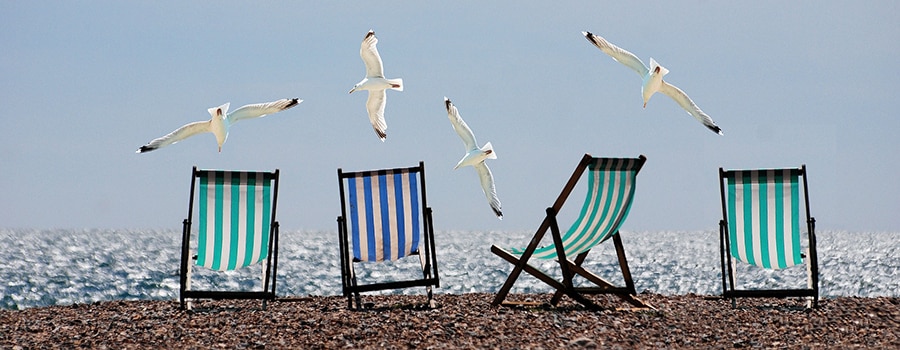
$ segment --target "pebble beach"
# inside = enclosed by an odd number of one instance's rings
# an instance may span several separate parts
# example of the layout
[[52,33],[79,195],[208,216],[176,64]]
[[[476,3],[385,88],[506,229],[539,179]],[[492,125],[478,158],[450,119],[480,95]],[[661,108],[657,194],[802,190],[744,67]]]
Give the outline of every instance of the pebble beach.
[[735,308],[730,300],[691,294],[674,296],[645,293],[638,296],[656,309],[634,309],[614,297],[602,296],[591,297],[605,309],[589,310],[565,298],[555,307],[542,303],[550,299],[548,295],[524,294],[511,295],[511,300],[533,302],[528,306],[491,306],[493,293],[437,294],[438,308],[427,308],[425,296],[412,295],[374,295],[362,299],[372,308],[361,311],[348,310],[345,298],[336,296],[285,298],[270,302],[263,311],[261,302],[241,300],[202,301],[191,312],[180,310],[178,301],[112,301],[0,311],[0,349],[61,348],[124,349],[170,348],[201,349],[337,349],[455,349],[660,349],[784,348],[795,349],[900,348],[900,297],[841,297],[821,299],[817,308],[808,309],[805,302],[795,299],[739,299]]

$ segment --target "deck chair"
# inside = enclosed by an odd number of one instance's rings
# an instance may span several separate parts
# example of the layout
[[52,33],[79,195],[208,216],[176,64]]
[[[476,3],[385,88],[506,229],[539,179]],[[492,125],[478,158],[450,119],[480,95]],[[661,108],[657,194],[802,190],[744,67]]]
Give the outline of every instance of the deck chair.
[[[642,155],[638,158],[596,158],[586,153],[575,169],[553,206],[546,209],[546,216],[527,247],[516,249],[505,249],[492,244],[491,251],[515,266],[491,304],[517,304],[505,301],[510,290],[522,271],[527,272],[555,289],[555,293],[549,303],[555,306],[564,294],[587,307],[595,309],[601,308],[586,297],[587,294],[613,294],[639,308],[653,307],[635,297],[635,289],[619,233],[619,229],[629,213],[634,193],[636,176],[647,159]],[[591,249],[611,238],[616,250],[625,286],[616,286],[581,266]],[[587,193],[579,216],[562,236],[557,221],[557,214],[583,174],[587,170]],[[531,258],[542,259],[553,259],[558,262],[562,275],[561,281],[529,264]],[[576,287],[572,280],[577,274],[595,285],[591,287]],[[552,244],[538,247],[549,228],[552,238]]]
[[[191,193],[188,216],[183,222],[183,236],[180,275],[180,300],[182,309],[190,309],[191,305],[186,299],[262,299],[264,309],[267,301],[275,299],[279,225],[275,218],[278,189],[279,169],[272,172],[247,172],[212,170],[199,170],[195,166],[192,171]],[[192,281],[194,267],[212,271],[204,275],[202,281],[211,286],[229,271],[237,270],[257,264],[261,265],[260,281],[241,281],[239,290],[225,290],[215,287],[193,288]],[[195,208],[198,214],[196,240],[191,235]]]
[[[424,162],[419,162],[418,166],[401,168],[354,172],[348,172],[338,169],[338,174],[341,202],[341,215],[337,218],[339,238],[343,295],[348,298],[348,309],[362,309],[360,293],[374,291],[425,286],[429,305],[435,308],[432,287],[439,287],[439,278],[435,248],[431,209],[426,200]],[[413,268],[415,276],[392,278],[368,278],[364,284],[357,274],[357,264],[390,262],[403,271],[402,259],[410,256],[418,256],[419,263]]]
[[[810,216],[806,169],[803,164],[800,168],[750,170],[727,170],[719,169],[720,185],[723,218],[720,222],[720,254],[721,260],[723,297],[732,299],[733,307],[738,297],[798,297],[811,298],[812,307],[818,304],[818,268],[816,248],[815,219]],[[760,268],[778,270],[802,264],[804,256],[808,256],[807,267],[807,284],[805,288],[769,289],[742,289],[736,282],[736,265],[738,261]],[[805,210],[807,234],[801,235],[801,213]],[[806,236],[808,248],[804,251],[801,247],[801,236]]]

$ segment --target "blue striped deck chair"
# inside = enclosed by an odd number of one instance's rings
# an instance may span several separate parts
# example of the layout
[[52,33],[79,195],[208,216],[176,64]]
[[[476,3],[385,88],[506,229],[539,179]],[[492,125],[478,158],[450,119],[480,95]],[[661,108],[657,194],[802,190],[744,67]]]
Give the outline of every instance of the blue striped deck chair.
[[[799,297],[811,299],[810,303],[815,307],[818,301],[818,268],[816,248],[815,219],[810,216],[806,166],[802,164],[800,168],[745,170],[725,170],[719,168],[723,218],[720,222],[720,254],[721,260],[723,297],[732,299],[733,307],[738,297]],[[805,264],[807,268],[807,286],[802,288],[794,286],[777,289],[757,289],[743,288],[737,284],[736,271],[737,261],[756,267],[773,270],[785,269],[792,266]],[[806,234],[802,234],[801,216],[805,214]],[[805,235],[807,248],[803,249],[801,240]],[[808,261],[804,263],[804,256]]]
[[[502,248],[492,244],[491,251],[515,266],[491,303],[497,305],[522,304],[505,301],[510,290],[523,270],[556,290],[549,304],[556,306],[563,294],[591,309],[601,309],[598,305],[584,296],[591,294],[611,294],[619,297],[638,308],[652,308],[652,306],[635,297],[635,290],[619,231],[630,210],[635,189],[636,176],[647,159],[642,155],[638,158],[597,158],[585,154],[552,207],[546,208],[546,216],[528,246],[524,248]],[[615,247],[625,286],[618,286],[581,267],[591,249],[611,238]],[[584,203],[578,217],[563,235],[560,231],[556,216],[582,176],[586,178],[587,188]],[[563,277],[561,281],[529,264],[529,259],[557,260]],[[575,286],[573,280],[577,275],[594,285],[586,287]],[[539,247],[549,228],[553,243]]]
[[[180,276],[180,300],[182,309],[190,309],[191,305],[186,299],[262,299],[264,309],[267,301],[275,299],[279,223],[275,219],[278,190],[279,169],[272,172],[248,172],[213,170],[199,170],[193,166],[188,218],[183,221],[183,237]],[[224,290],[215,283],[216,277],[222,277],[222,272],[246,268],[254,265],[261,265],[260,281],[240,281],[240,290]],[[203,280],[209,287],[198,289],[192,287],[192,278],[195,273],[194,268],[211,271]],[[191,232],[195,219],[197,226],[196,232]]]
[[[425,286],[429,305],[435,308],[432,287],[439,287],[439,278],[435,250],[431,208],[427,206],[426,198],[424,161],[413,167],[353,172],[348,172],[338,169],[341,201],[341,214],[337,219],[339,236],[343,295],[348,298],[348,308],[353,309],[355,300],[357,310],[362,308],[360,293],[374,291]],[[365,284],[361,282],[356,269],[364,269],[358,264],[391,262],[399,270],[403,270],[402,259],[411,256],[418,256],[419,263],[412,269],[416,272],[404,271],[411,276],[405,278],[402,273],[390,278],[377,278],[367,275]]]

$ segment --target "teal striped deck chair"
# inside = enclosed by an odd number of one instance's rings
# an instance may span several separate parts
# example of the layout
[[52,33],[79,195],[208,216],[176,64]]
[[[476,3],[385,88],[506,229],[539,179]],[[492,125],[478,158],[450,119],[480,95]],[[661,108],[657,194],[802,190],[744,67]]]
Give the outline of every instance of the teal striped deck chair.
[[[797,168],[749,170],[719,170],[723,218],[720,222],[720,254],[721,260],[723,297],[732,299],[733,307],[738,297],[800,297],[810,299],[811,305],[816,306],[818,301],[818,269],[814,218],[810,216],[806,166]],[[794,286],[771,289],[759,289],[743,288],[738,284],[736,276],[738,262],[765,269],[779,270],[805,264],[807,268],[807,282],[805,287]],[[801,241],[805,235],[806,250]],[[805,225],[800,219],[805,215]],[[803,225],[807,233],[802,235]]]
[[[279,225],[275,218],[278,189],[279,169],[272,172],[248,172],[213,170],[199,170],[195,166],[192,171],[191,193],[188,216],[183,223],[183,235],[180,277],[180,294],[181,308],[192,308],[188,299],[261,299],[265,309],[266,301],[275,299]],[[253,278],[249,281],[239,281],[239,290],[224,290],[215,282],[229,271],[248,268],[254,265],[261,265],[260,281]],[[193,278],[200,278],[194,268],[213,271],[203,275],[203,287],[195,288]],[[195,219],[197,230],[192,230]]]
[[[503,248],[493,245],[491,251],[515,266],[493,301],[494,305],[518,303],[505,301],[510,289],[523,271],[537,278],[556,290],[549,303],[556,306],[564,294],[589,308],[600,309],[598,305],[584,296],[591,294],[611,294],[619,297],[638,308],[652,308],[652,306],[636,298],[635,288],[627,262],[619,231],[630,210],[635,189],[636,176],[647,159],[642,155],[638,158],[597,158],[585,154],[552,207],[547,208],[545,218],[526,248]],[[618,286],[585,269],[582,264],[593,247],[611,239],[615,247],[625,286]],[[558,225],[557,215],[582,176],[587,180],[587,189],[584,202],[579,215],[567,231],[562,234]],[[561,281],[529,264],[529,259],[557,260],[563,277]],[[593,285],[587,287],[575,286],[573,280],[578,275]],[[553,243],[538,247],[549,228]]]
[[[439,287],[439,281],[432,220],[432,211],[426,201],[424,161],[413,167],[353,172],[348,172],[338,169],[338,174],[341,202],[341,214],[337,219],[339,237],[343,295],[348,298],[348,309],[362,309],[360,293],[375,291],[416,287],[425,287],[429,306],[436,307],[431,287]],[[380,266],[390,265],[397,273],[388,273],[393,277],[379,278],[367,274],[364,282],[357,270],[365,269],[364,264],[386,263]],[[409,256],[418,256],[418,263],[402,264]]]

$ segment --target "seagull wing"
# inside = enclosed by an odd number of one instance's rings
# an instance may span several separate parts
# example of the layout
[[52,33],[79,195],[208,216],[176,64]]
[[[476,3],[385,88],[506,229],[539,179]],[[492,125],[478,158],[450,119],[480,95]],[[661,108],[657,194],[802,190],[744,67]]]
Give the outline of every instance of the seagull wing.
[[197,134],[208,132],[212,132],[210,121],[197,121],[183,126],[162,137],[153,140],[138,149],[136,153],[143,153],[155,150],[168,145],[176,143],[182,140]]
[[369,90],[366,106],[371,124],[376,133],[381,140],[384,141],[386,137],[386,133],[387,125],[384,117],[384,113],[386,102],[386,94],[385,90]]
[[582,32],[586,39],[615,60],[630,68],[636,72],[642,77],[646,76],[649,71],[649,69],[640,59],[630,52],[614,45],[610,43],[601,37],[588,32]]
[[483,191],[493,211],[498,218],[502,219],[501,204],[496,192],[494,181],[491,171],[484,162],[481,162],[474,167],[478,173]]
[[470,151],[478,148],[474,134],[469,127],[461,117],[458,112],[458,109],[454,106],[450,100],[445,97],[445,105],[448,112],[448,117],[454,129],[462,140],[467,151]]
[[303,101],[297,98],[291,99],[283,99],[272,102],[246,105],[228,113],[227,120],[229,124],[233,124],[241,120],[261,117],[291,108],[302,102]]
[[675,86],[663,81],[660,87],[659,91],[675,100],[682,108],[708,128],[719,135],[723,134],[721,130],[710,117],[699,108],[682,90]]
[[360,51],[360,55],[366,66],[366,77],[384,77],[382,59],[381,59],[376,47],[377,41],[374,31],[370,30],[362,41]]

